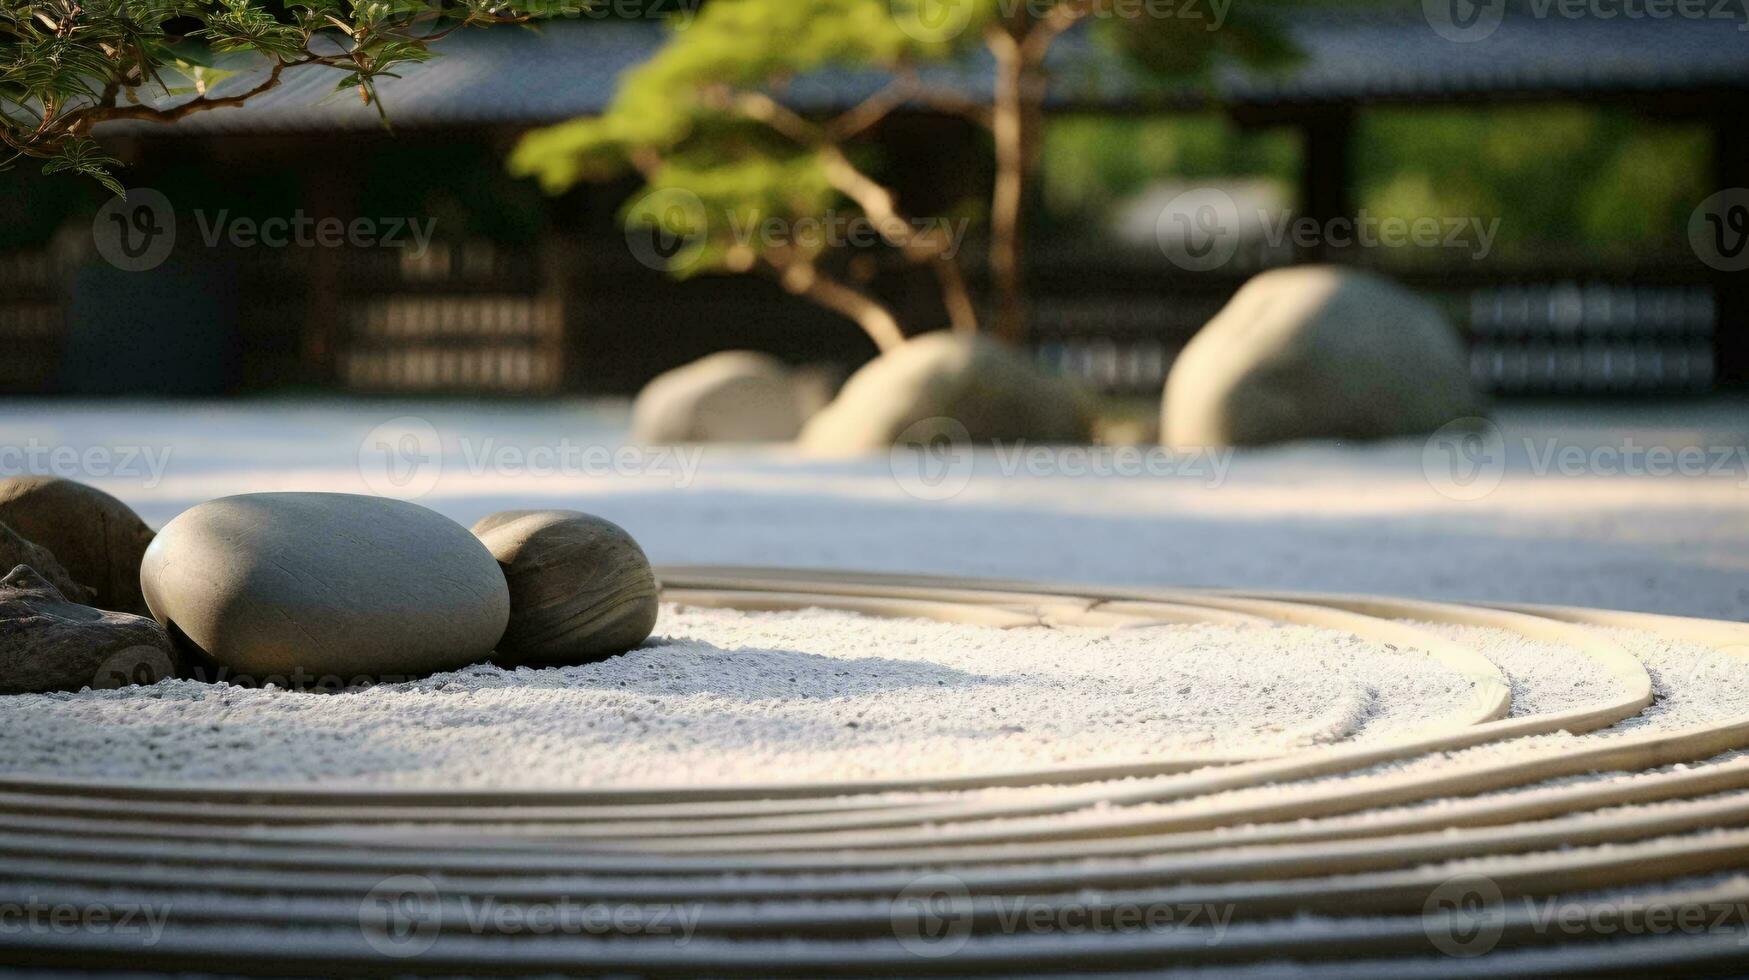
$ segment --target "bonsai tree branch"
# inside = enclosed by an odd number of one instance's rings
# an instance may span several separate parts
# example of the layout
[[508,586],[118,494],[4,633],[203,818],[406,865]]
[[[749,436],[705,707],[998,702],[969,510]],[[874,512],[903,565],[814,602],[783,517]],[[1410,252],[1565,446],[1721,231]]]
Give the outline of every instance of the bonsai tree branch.
[[858,205],[884,239],[912,263],[930,268],[939,282],[952,328],[965,334],[978,331],[976,308],[948,242],[938,229],[922,230],[898,210],[893,193],[855,166],[829,134],[829,127],[819,126],[762,93],[738,93],[729,102],[742,116],[762,122],[801,145],[815,149],[830,185]]
[[[376,104],[375,82],[400,67],[432,58],[431,44],[459,27],[526,22],[537,17],[577,11],[576,0],[509,0],[441,0],[428,4],[294,2],[270,5],[263,0],[191,0],[167,5],[157,0],[115,0],[102,4],[63,2],[19,6],[10,2],[0,26],[0,98],[17,109],[0,114],[0,140],[16,154],[45,160],[44,171],[77,173],[94,178],[119,194],[123,188],[111,172],[118,164],[91,136],[100,123],[121,120],[173,123],[197,113],[241,106],[279,86],[286,69],[320,65],[344,71],[339,87],[355,86],[367,104]],[[207,53],[257,55],[267,75],[230,95],[210,95],[206,85],[236,73],[206,64]],[[159,86],[167,98],[174,93],[163,77],[177,71],[192,80],[195,96],[175,104],[144,105],[135,95],[145,85]]]
[[765,266],[775,274],[780,285],[793,295],[805,298],[852,320],[868,335],[882,354],[905,343],[905,335],[891,311],[877,300],[823,273],[812,261],[769,255],[764,257]]

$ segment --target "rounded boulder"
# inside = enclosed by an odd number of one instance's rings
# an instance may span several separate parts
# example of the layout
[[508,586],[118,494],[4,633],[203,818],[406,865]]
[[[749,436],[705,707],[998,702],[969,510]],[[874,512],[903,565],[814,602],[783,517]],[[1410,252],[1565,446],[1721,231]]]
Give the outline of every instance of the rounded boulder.
[[632,424],[633,440],[646,444],[783,442],[793,439],[802,426],[802,399],[789,367],[774,357],[749,351],[731,351],[714,354],[659,375],[644,387],[634,403]]
[[1248,281],[1219,313],[1197,333],[1173,364],[1165,387],[1162,420],[1163,442],[1177,449],[1266,445],[1305,439],[1374,439],[1420,434],[1483,411],[1482,399],[1471,383],[1467,354],[1458,333],[1433,304],[1378,274],[1326,266],[1307,266],[1267,271]]
[[0,480],[0,521],[14,530],[18,535],[48,550],[72,579],[93,591],[90,603],[98,608],[140,614],[147,612],[140,585],[141,562],[154,534],[129,506],[106,493],[76,481],[53,477],[18,477]]
[[388,498],[328,493],[260,493],[221,498],[189,509],[165,526],[145,554],[141,583],[152,614],[187,651],[234,678],[303,680],[412,678],[487,660],[507,625],[510,605],[507,584],[492,554],[466,528],[424,507]]
[[1071,383],[1040,371],[1027,357],[996,340],[941,331],[916,336],[865,365],[850,377],[835,400],[810,420],[798,438],[802,450],[825,457],[883,451],[915,434],[911,427],[931,420],[946,419],[957,422],[974,442],[1083,443],[1091,437],[1091,413],[1084,397]]
[[504,511],[481,520],[472,529],[501,565],[509,587],[511,607],[509,624],[497,649],[496,661],[507,666],[564,666],[591,662],[622,653],[641,644],[654,628],[658,607],[658,586],[649,561],[635,540],[615,523],[574,510]]

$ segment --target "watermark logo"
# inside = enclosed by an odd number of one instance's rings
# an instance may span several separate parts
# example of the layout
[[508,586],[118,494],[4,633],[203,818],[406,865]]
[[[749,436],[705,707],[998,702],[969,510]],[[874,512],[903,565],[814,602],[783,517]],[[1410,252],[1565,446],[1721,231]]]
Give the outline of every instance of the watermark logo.
[[105,658],[94,673],[90,686],[94,690],[111,690],[132,686],[150,686],[164,679],[174,677],[176,673],[174,665],[168,653],[158,647],[149,645],[135,645],[120,650]]
[[359,472],[366,485],[375,495],[413,501],[428,494],[437,486],[442,474],[442,443],[437,429],[427,420],[413,416],[402,416],[377,425],[361,441],[357,455]]
[[174,447],[142,445],[80,446],[45,443],[33,436],[21,445],[0,445],[0,477],[42,475],[78,480],[104,479],[137,481],[145,488],[154,488],[162,482],[173,455]]
[[1423,0],[1423,13],[1427,23],[1443,39],[1457,43],[1469,43],[1484,40],[1493,34],[1503,22],[1505,11],[1505,0]]
[[75,903],[50,901],[32,895],[21,900],[8,899],[0,900],[0,937],[27,936],[56,937],[79,936],[110,936],[120,940],[137,941],[141,948],[152,948],[159,944],[172,913],[172,906],[131,903]]
[[1423,927],[1428,938],[1435,948],[1449,956],[1467,958],[1483,955],[1494,949],[1503,936],[1505,923],[1504,896],[1494,880],[1480,874],[1464,874],[1450,878],[1432,890],[1423,907]]
[[733,211],[725,212],[726,223],[737,246],[746,250],[762,247],[780,246],[814,252],[829,248],[869,248],[886,241],[912,240],[936,243],[936,255],[951,260],[959,254],[971,225],[970,219],[932,218],[892,219],[880,224],[862,214],[828,210],[824,215],[789,218],[774,216],[754,222]]
[[1482,418],[1466,418],[1447,423],[1430,436],[1424,444],[1422,458],[1423,473],[1430,486],[1449,499],[1468,502],[1483,499],[1499,487],[1506,470],[1506,443],[1500,428],[1490,420]]
[[428,951],[436,942],[442,927],[442,906],[437,888],[429,878],[416,875],[400,875],[385,879],[370,890],[360,903],[359,925],[366,942],[373,950],[386,957],[401,959],[416,957]]
[[894,935],[905,950],[917,957],[935,959],[954,955],[967,944],[973,929],[973,911],[970,891],[962,880],[950,874],[936,873],[922,876],[910,883],[895,897],[891,909],[891,922]]
[[176,242],[176,216],[168,198],[162,192],[149,188],[130,188],[124,196],[112,198],[99,209],[93,220],[92,232],[94,246],[101,257],[117,269],[130,272],[148,271],[162,264],[168,257]]
[[1223,266],[1232,259],[1239,246],[1242,236],[1238,207],[1232,196],[1217,188],[1197,188],[1180,194],[1167,204],[1156,219],[1155,236],[1160,249],[1173,264],[1192,272],[1209,271]]
[[[1742,0],[1529,0],[1514,7],[1514,16],[1540,21],[1554,19],[1573,21],[1586,20],[1607,21],[1726,20],[1738,22],[1738,31],[1749,30],[1749,9]],[[1459,44],[1484,40],[1493,35],[1505,20],[1507,0],[1423,0],[1423,12],[1428,25],[1442,38]]]
[[639,199],[628,209],[625,226],[627,245],[632,255],[640,264],[657,271],[678,271],[686,269],[698,261],[706,243],[708,216],[704,202],[697,194],[683,188],[662,188],[650,192]]
[[1229,263],[1247,239],[1277,251],[1291,247],[1297,251],[1418,248],[1459,250],[1475,261],[1488,257],[1502,222],[1498,217],[1420,215],[1413,217],[1379,215],[1361,208],[1355,215],[1321,219],[1287,210],[1260,208],[1243,213],[1232,196],[1219,188],[1197,188],[1176,196],[1156,216],[1155,239],[1162,252],[1173,264],[1192,272],[1210,271]]
[[290,215],[261,219],[231,214],[227,208],[213,213],[197,209],[193,215],[203,243],[207,248],[218,248],[222,243],[237,249],[270,248],[301,248],[406,249],[416,260],[427,253],[435,231],[436,218],[421,219],[410,217],[358,217],[347,220],[333,216],[312,216],[299,209]]
[[[1108,446],[1032,444],[1024,440],[991,440],[983,460],[990,465],[987,472],[1003,479],[1117,479],[1168,478],[1199,481],[1205,488],[1216,489],[1225,483],[1235,453],[1231,447],[1202,448],[1124,445]],[[916,422],[901,433],[890,451],[889,468],[900,489],[917,500],[938,501],[955,498],[969,486],[980,455],[965,426],[954,418],[938,417]]]
[[1692,213],[1688,228],[1689,241],[1697,256],[1710,267],[1721,272],[1739,272],[1749,268],[1749,188],[1732,188],[1718,192],[1705,199]]
[[929,44],[945,43],[962,35],[970,25],[977,6],[977,0],[892,0],[891,9],[893,18],[900,30],[916,41]]
[[694,484],[708,447],[701,445],[662,446],[602,445],[564,438],[552,443],[520,444],[489,436],[475,438],[465,434],[448,441],[457,451],[446,458],[444,438],[432,423],[418,416],[402,416],[375,426],[360,442],[357,454],[358,470],[366,486],[376,495],[412,501],[432,493],[446,472],[474,479],[489,477],[521,479],[586,479],[636,478],[658,480],[681,490]]
[[1524,474],[1537,478],[1596,478],[1730,480],[1740,489],[1749,489],[1749,447],[1743,444],[1679,445],[1640,442],[1631,436],[1591,443],[1555,436],[1526,436],[1509,444],[1498,427],[1483,418],[1460,419],[1437,430],[1423,445],[1423,473],[1430,486],[1451,500],[1472,501],[1487,497],[1501,484],[1506,470],[1508,450],[1522,462]]
[[953,498],[966,488],[972,477],[975,455],[968,429],[955,418],[935,417],[913,423],[901,433],[890,451],[889,464],[894,479],[906,494],[918,500],[937,501]]

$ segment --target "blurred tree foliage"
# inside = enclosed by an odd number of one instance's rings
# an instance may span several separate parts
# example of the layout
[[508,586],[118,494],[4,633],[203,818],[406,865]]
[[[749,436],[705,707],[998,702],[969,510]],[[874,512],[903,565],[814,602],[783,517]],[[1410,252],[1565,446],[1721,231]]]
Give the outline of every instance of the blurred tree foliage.
[[[1378,217],[1458,216],[1501,217],[1496,258],[1525,257],[1552,249],[1608,258],[1681,247],[1690,210],[1708,193],[1710,135],[1703,126],[1664,123],[1617,111],[1572,106],[1531,108],[1374,110],[1361,114],[1356,136],[1356,203]],[[1125,200],[1161,180],[1260,176],[1278,182],[1291,195],[1300,163],[1297,138],[1283,130],[1244,131],[1218,116],[1142,119],[1076,117],[1053,120],[1047,127],[1042,181],[1047,221],[1064,229],[1102,225]]]
[[[937,275],[955,329],[978,330],[978,317],[947,235],[915,224],[892,189],[878,181],[879,147],[866,137],[901,106],[925,106],[988,130],[995,174],[987,204],[994,335],[1018,340],[1025,320],[1022,254],[1041,147],[1046,56],[1065,31],[1088,22],[1101,43],[1156,77],[1199,73],[1221,56],[1267,66],[1293,59],[1272,17],[1235,4],[1218,23],[1199,16],[1159,16],[1144,6],[1101,0],[951,0],[711,0],[649,60],[626,74],[607,114],[532,132],[512,156],[511,172],[537,177],[550,192],[632,171],[642,175],[651,193],[632,203],[626,220],[693,243],[669,260],[673,272],[760,271],[774,276],[784,287],[853,319],[884,349],[902,340],[904,332],[890,311],[863,289],[829,274],[832,246],[738,232],[776,222],[789,227],[825,220],[835,208],[859,212],[904,259]],[[876,89],[864,102],[832,118],[819,119],[790,104],[790,81],[826,68],[864,73]],[[989,94],[976,96],[928,82],[928,67],[986,57],[992,79]]]

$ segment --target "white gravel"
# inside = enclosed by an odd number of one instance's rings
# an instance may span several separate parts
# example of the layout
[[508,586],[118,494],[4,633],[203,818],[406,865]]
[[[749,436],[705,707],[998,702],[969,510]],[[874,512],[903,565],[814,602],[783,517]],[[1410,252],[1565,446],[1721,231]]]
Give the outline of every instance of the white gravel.
[[0,717],[3,770],[95,778],[498,786],[683,785],[937,776],[1194,754],[1271,755],[1338,740],[1380,738],[1451,723],[1472,695],[1471,681],[1413,651],[1397,651],[1338,632],[1301,627],[1168,626],[1121,630],[1002,629],[816,610],[760,614],[666,606],[654,640],[631,654],[579,668],[505,671],[487,665],[407,683],[333,695],[169,681],[152,688],[9,699]]

